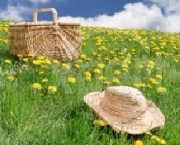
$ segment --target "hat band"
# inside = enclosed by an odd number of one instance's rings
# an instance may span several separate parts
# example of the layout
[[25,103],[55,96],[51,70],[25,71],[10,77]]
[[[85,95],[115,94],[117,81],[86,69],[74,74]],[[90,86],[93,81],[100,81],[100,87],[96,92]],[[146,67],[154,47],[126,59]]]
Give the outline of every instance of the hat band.
[[120,111],[122,112],[114,110],[114,108],[108,108],[110,107],[106,105],[106,103],[102,101],[101,103],[102,107],[102,110],[103,108],[106,112],[110,112],[110,113],[118,116],[121,117],[122,121],[125,120],[125,122],[129,122],[135,120],[141,120],[143,119],[143,115],[147,110],[149,106],[147,106],[147,108],[143,111],[133,111],[135,112],[129,111]]

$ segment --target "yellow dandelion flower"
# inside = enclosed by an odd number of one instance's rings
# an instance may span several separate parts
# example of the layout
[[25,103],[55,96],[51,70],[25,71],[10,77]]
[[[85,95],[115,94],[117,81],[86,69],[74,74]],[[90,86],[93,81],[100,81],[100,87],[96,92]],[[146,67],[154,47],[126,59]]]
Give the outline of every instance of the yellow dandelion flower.
[[67,81],[70,83],[76,83],[76,78],[74,77],[68,77]]
[[122,65],[123,68],[128,68],[128,64],[124,63]]
[[144,83],[140,83],[140,87],[145,88],[146,86],[146,84]]
[[115,84],[120,84],[120,82],[119,78],[113,78],[112,82]]
[[155,51],[155,55],[158,56],[162,55],[162,52],[157,51],[156,53]]
[[106,47],[102,45],[100,46],[99,46],[98,50],[103,51],[101,50],[106,50]]
[[159,137],[155,135],[152,135],[151,139],[159,139]]
[[162,79],[162,75],[158,74],[156,76],[157,79]]
[[114,61],[119,62],[119,58],[115,57],[114,56]]
[[14,81],[15,79],[16,78],[12,75],[8,75],[10,76],[7,76],[7,79],[10,81]]
[[146,84],[147,89],[148,88],[152,88],[152,85],[148,83],[149,84]]
[[0,39],[2,43],[3,42],[4,44],[8,44],[8,40],[6,39]]
[[38,66],[42,64],[42,61],[40,60],[33,60],[33,64]]
[[91,59],[90,58],[86,58],[87,61],[91,61]]
[[133,86],[137,88],[145,88],[146,86],[146,84],[139,82],[141,83],[133,83]]
[[29,57],[33,58],[34,56],[34,54],[28,54],[28,58]]
[[127,54],[127,58],[131,58],[132,55],[129,53]]
[[125,58],[124,63],[128,65],[131,64],[131,60],[127,59],[126,60]]
[[84,54],[81,54],[80,57],[82,59],[86,59],[88,57]]
[[121,74],[120,70],[114,70],[114,74],[117,75]]
[[19,57],[17,58],[22,58],[24,56],[21,54],[16,55]]
[[49,65],[51,65],[51,61],[48,59],[46,59],[42,62]]
[[28,58],[24,58],[23,61],[24,62],[28,62]]
[[55,64],[59,64],[59,61],[55,59],[54,58],[52,62]]
[[94,56],[98,54],[97,53],[93,51],[93,54]]
[[122,69],[124,72],[128,72],[128,68],[124,68]]
[[165,93],[166,92],[166,88],[164,87],[158,87],[157,90],[158,93]]
[[158,84],[158,81],[154,78],[149,78],[149,81],[153,84]]
[[152,133],[150,131],[146,131],[145,133],[146,135],[150,135],[151,137]]
[[97,68],[96,68],[92,71],[96,74],[100,74],[102,72]]
[[73,65],[77,68],[80,68],[80,65],[78,64]]
[[136,52],[136,49],[132,49],[132,52]]
[[147,66],[148,68],[153,69],[155,65],[155,62],[151,60],[149,60]]
[[104,86],[105,85],[109,85],[111,83],[108,81],[103,81]]
[[137,88],[141,87],[140,86],[140,83],[133,83],[133,86]]
[[147,67],[151,69],[155,68],[153,67],[155,66],[151,64],[147,64]]
[[70,65],[65,63],[62,63],[62,67],[66,69],[70,69]]
[[89,72],[85,72],[84,75],[86,77],[91,77],[91,73]]
[[112,54],[114,54],[116,53],[112,50],[111,49],[110,54],[114,55]]
[[107,57],[104,59],[108,62],[111,60],[109,59],[111,58]]
[[5,62],[3,63],[7,64],[11,64],[11,60],[7,59],[3,61]]
[[166,143],[167,142],[163,139],[160,139],[159,143],[162,145],[165,145]]
[[49,79],[46,78],[42,79],[43,84],[44,83],[49,81],[47,80]]
[[83,60],[82,59],[78,59],[77,62],[78,63],[83,63]]
[[101,76],[100,75],[99,80],[104,81],[107,79],[103,76]]
[[91,81],[91,77],[87,77],[89,76],[85,77],[86,82],[87,81]]
[[99,62],[98,67],[103,69],[105,66],[105,64],[104,63],[100,63]]
[[100,58],[102,56],[99,54],[97,54],[97,58]]
[[93,123],[94,125],[99,126],[107,126],[108,124],[106,121],[98,119],[99,120],[94,120]]
[[42,89],[42,85],[39,83],[34,83],[33,86],[34,89],[41,90]]
[[48,92],[53,93],[57,92],[57,86],[48,86]]
[[153,139],[158,142],[160,142],[161,139],[157,136],[156,135],[152,135],[151,139]]
[[140,140],[136,140],[134,144],[135,145],[143,145],[143,142]]
[[46,58],[43,56],[38,56],[37,58],[40,60],[44,60]]

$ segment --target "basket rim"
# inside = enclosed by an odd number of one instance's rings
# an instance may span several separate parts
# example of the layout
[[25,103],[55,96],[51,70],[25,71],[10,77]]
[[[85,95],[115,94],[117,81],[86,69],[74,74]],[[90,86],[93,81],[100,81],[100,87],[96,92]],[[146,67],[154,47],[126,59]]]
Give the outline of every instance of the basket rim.
[[[38,26],[51,25],[49,26],[53,25],[57,25],[55,23],[51,22],[40,22],[36,23],[32,22],[19,22],[17,23],[10,23],[9,25],[10,27],[25,26]],[[58,22],[58,25],[73,25],[80,26],[80,23],[71,23],[73,22],[69,23],[65,22],[64,23]]]

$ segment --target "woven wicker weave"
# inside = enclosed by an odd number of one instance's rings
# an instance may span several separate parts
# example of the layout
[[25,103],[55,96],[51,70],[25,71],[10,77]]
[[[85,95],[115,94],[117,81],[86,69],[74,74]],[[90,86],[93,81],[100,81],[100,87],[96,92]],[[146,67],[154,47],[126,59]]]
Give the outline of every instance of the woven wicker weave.
[[[74,23],[61,23],[57,21],[58,16],[56,10],[52,8],[47,8],[45,9],[36,9],[34,12],[33,18],[33,22],[27,22],[23,23],[11,24],[9,28],[9,40],[10,52],[15,55],[21,54],[24,56],[28,56],[26,55],[32,54],[35,56],[45,56],[51,58],[59,59],[64,61],[68,60],[72,60],[77,59],[80,53],[82,40],[81,39],[81,29],[80,24]],[[52,12],[53,16],[53,22],[37,22],[37,16],[39,12],[48,12],[48,11]]]

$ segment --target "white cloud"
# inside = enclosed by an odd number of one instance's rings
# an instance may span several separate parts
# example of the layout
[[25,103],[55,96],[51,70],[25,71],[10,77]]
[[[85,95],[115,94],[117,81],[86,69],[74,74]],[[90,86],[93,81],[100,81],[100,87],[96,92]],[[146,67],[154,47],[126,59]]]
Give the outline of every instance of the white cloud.
[[180,32],[180,15],[167,15],[169,16],[165,17],[163,22],[161,26],[162,28],[162,30],[170,32]]
[[34,4],[43,3],[47,3],[51,1],[49,0],[28,0]]
[[82,25],[91,26],[100,26],[109,27],[128,28],[135,28],[152,29],[164,31],[173,32],[180,31],[180,15],[176,14],[163,15],[161,8],[156,5],[154,5],[148,6],[142,3],[129,3],[124,6],[124,10],[119,12],[114,13],[114,15],[110,16],[105,14],[101,15],[91,18],[76,17],[76,18],[69,16],[64,17],[60,17],[59,20],[63,22],[78,22],[82,24]]
[[32,7],[28,7],[21,4],[23,4],[23,0],[17,0],[11,1],[13,0],[8,0],[8,4],[6,8],[7,9],[0,9],[0,19],[10,20],[19,21],[24,21],[29,19],[29,15],[30,16],[32,17],[33,9],[38,6],[42,3],[47,3],[51,1],[52,0],[29,0],[27,1],[32,2],[33,6]]
[[29,15],[32,10],[33,9],[25,7],[21,5],[16,6],[18,5],[13,6],[9,4],[8,5],[6,9],[7,10],[1,10],[0,8],[0,19],[13,20],[18,21],[22,21],[27,18],[25,17],[28,15]]
[[175,14],[180,14],[180,0],[148,0],[151,1],[151,2],[156,4],[160,7],[163,8],[165,12],[167,15],[172,13]]

